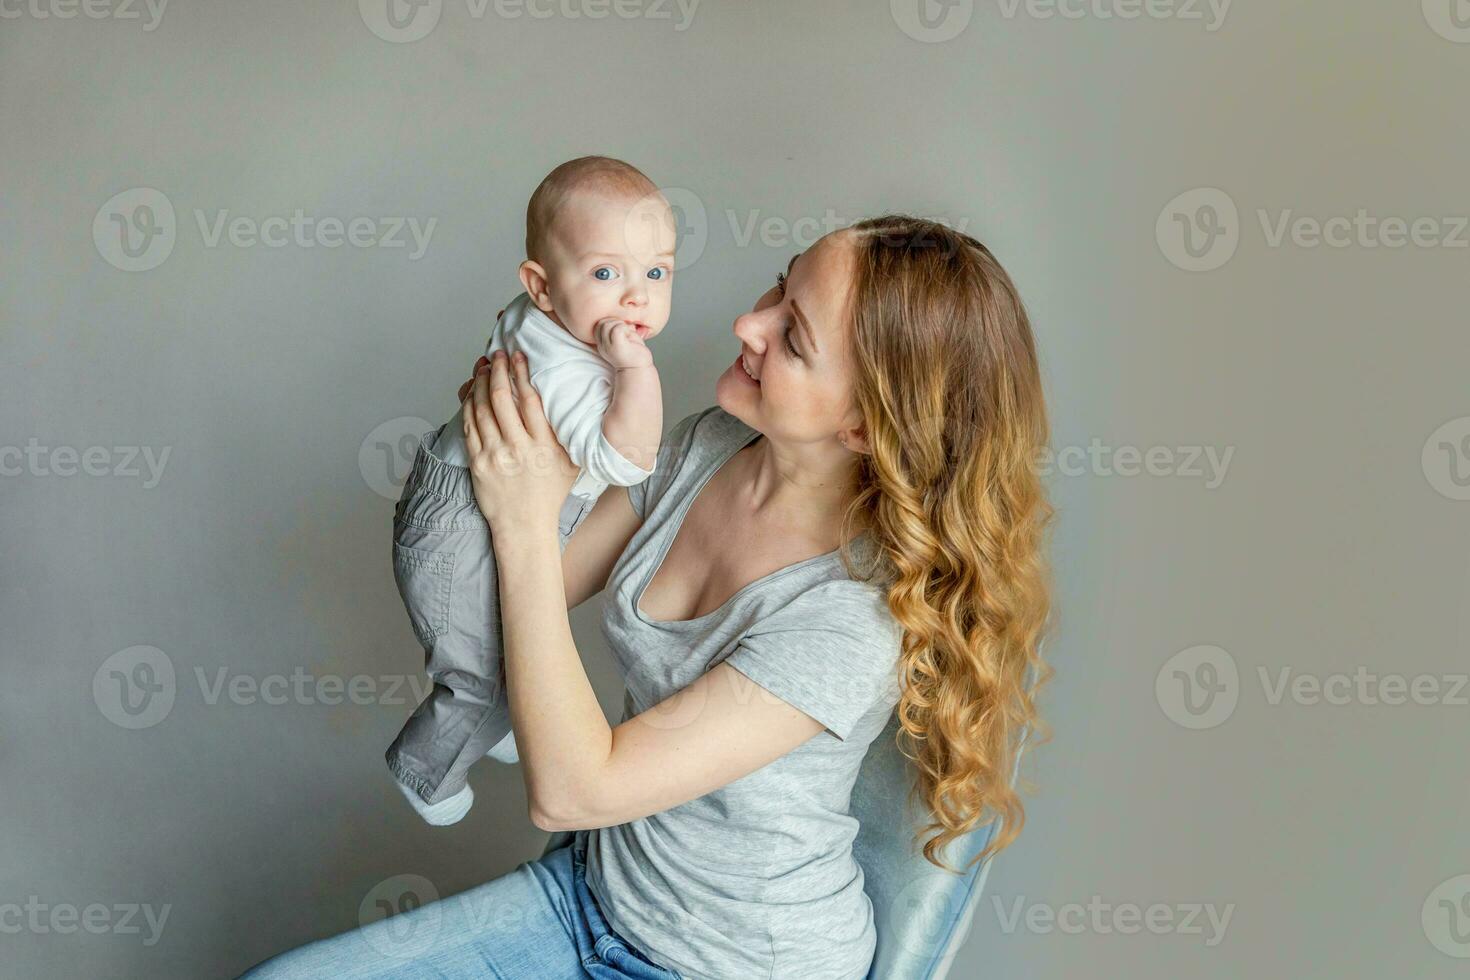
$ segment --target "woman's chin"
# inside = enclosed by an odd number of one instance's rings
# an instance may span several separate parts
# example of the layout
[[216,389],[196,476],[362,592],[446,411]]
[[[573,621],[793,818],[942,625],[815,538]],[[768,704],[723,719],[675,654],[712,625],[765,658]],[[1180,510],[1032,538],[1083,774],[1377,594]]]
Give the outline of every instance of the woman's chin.
[[750,409],[754,400],[752,396],[753,392],[749,386],[731,377],[727,373],[717,380],[715,393],[717,405],[727,413],[749,424]]

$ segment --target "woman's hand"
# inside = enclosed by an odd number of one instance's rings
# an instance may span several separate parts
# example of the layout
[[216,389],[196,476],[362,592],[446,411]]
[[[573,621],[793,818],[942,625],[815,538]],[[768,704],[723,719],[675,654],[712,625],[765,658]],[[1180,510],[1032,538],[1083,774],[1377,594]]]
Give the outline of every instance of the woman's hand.
[[480,372],[483,367],[487,367],[490,363],[489,359],[483,355],[477,359],[474,365],[471,378],[462,384],[458,390],[458,399],[460,403],[464,403],[470,392],[476,377]]
[[526,531],[556,530],[557,517],[578,470],[558,441],[545,416],[540,398],[530,381],[525,355],[517,353],[514,365],[514,390],[505,352],[497,351],[488,366],[477,362],[464,417],[470,471],[476,500],[496,539]]

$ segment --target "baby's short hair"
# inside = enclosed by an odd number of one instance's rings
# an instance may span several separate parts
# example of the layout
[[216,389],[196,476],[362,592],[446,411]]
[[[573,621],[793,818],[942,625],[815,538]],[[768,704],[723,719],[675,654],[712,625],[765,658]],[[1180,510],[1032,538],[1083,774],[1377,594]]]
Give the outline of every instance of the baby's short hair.
[[571,195],[579,191],[593,191],[617,198],[639,199],[651,193],[658,193],[658,186],[639,170],[626,162],[603,156],[583,156],[560,164],[545,177],[533,193],[528,204],[526,218],[526,256],[535,261],[543,261],[547,239],[557,213]]

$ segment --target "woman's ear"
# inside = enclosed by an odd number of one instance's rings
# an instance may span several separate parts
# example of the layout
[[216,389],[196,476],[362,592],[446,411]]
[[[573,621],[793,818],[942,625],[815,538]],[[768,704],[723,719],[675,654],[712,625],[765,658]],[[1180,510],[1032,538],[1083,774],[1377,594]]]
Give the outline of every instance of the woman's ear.
[[847,450],[860,454],[871,454],[872,450],[866,438],[864,427],[860,424],[841,430],[838,434],[838,440]]
[[553,308],[548,289],[548,280],[544,269],[537,262],[528,259],[522,262],[518,270],[518,275],[524,289],[539,309],[545,313],[551,313]]

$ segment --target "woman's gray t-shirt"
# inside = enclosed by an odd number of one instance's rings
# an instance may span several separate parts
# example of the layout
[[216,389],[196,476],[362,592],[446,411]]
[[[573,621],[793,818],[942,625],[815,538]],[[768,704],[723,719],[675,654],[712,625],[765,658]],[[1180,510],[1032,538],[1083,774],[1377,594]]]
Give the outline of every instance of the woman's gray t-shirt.
[[[836,550],[786,567],[749,583],[713,612],[692,620],[652,621],[638,610],[638,600],[664,558],[693,500],[722,464],[761,434],[716,406],[686,417],[665,438],[653,476],[628,491],[643,522],[609,575],[602,628],[627,686],[623,721],[659,703],[723,660],[827,728],[783,757],[711,793],[659,813],[588,833],[587,882],[610,926],[656,962],[691,979],[862,980],[876,951],[873,909],[851,847],[859,825],[849,813],[850,793],[867,748],[885,725],[899,696],[896,672],[902,633],[878,585],[850,579]],[[869,538],[859,537],[854,555],[869,558]]]

